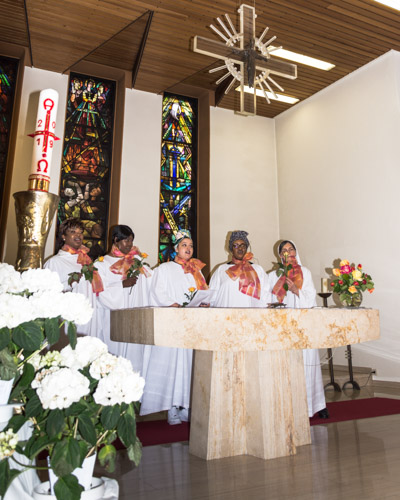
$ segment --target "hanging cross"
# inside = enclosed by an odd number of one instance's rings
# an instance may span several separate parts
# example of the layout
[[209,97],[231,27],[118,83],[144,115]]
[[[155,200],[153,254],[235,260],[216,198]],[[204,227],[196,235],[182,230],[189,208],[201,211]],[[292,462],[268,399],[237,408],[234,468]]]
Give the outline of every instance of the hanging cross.
[[[269,74],[273,74],[292,79],[297,78],[297,67],[293,64],[277,60],[271,59],[269,53],[275,49],[267,46],[277,37],[273,37],[266,42],[262,43],[263,38],[269,29],[265,29],[258,40],[255,35],[255,11],[254,7],[242,4],[238,10],[240,14],[240,33],[237,32],[228,15],[224,14],[231,30],[229,30],[221,19],[217,18],[226,35],[214,26],[209,26],[226,42],[226,44],[195,35],[193,42],[193,51],[224,60],[226,64],[209,71],[212,72],[227,69],[227,73],[217,81],[217,85],[231,75],[232,80],[226,89],[225,95],[231,90],[236,80],[240,83],[240,114],[249,115],[256,115],[256,87],[261,88],[268,103],[270,103],[266,90],[276,96],[271,84],[283,91],[282,87],[275,82]],[[253,89],[252,93],[245,92],[246,85]],[[239,40],[240,48],[234,46]],[[239,65],[240,71],[235,66]]]

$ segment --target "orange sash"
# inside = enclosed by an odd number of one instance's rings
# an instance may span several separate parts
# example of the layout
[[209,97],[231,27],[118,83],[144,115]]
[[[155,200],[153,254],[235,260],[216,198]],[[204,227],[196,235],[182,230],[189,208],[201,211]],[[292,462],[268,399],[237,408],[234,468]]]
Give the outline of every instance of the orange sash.
[[183,269],[185,274],[189,273],[193,275],[196,285],[197,290],[207,290],[208,288],[204,277],[201,272],[201,269],[206,265],[198,259],[192,258],[188,260],[185,260],[177,256],[175,258],[175,262],[181,265]]
[[[111,257],[121,257],[121,259],[109,267],[112,273],[122,275],[122,280],[125,280],[127,278],[127,274],[130,268],[134,262],[136,255],[141,255],[140,250],[134,245],[128,253],[129,254],[125,254],[119,250],[117,246],[113,243],[110,253]],[[147,277],[151,276],[149,272],[145,266],[139,267],[139,272]]]
[[[288,276],[287,277],[291,279],[299,290],[302,288],[303,282],[303,275],[301,267],[297,262],[296,257],[288,257],[286,264],[287,265],[291,264],[293,268],[288,271]],[[287,293],[287,290],[285,290],[284,285],[286,282],[286,276],[282,275],[276,283],[272,291],[272,292],[277,298],[280,303],[282,303]]]
[[253,253],[246,253],[242,260],[238,260],[232,257],[232,261],[235,265],[229,268],[226,272],[231,279],[235,281],[239,278],[239,291],[244,294],[248,295],[259,300],[261,297],[261,284],[257,273],[249,261],[253,258]]
[[[74,255],[78,253],[77,263],[81,265],[81,266],[88,265],[92,264],[92,259],[88,256],[89,248],[83,245],[81,245],[79,249],[75,249],[65,243],[61,249],[62,250]],[[100,292],[104,290],[103,284],[100,276],[97,270],[93,270],[93,278],[91,283],[93,292],[98,296]]]

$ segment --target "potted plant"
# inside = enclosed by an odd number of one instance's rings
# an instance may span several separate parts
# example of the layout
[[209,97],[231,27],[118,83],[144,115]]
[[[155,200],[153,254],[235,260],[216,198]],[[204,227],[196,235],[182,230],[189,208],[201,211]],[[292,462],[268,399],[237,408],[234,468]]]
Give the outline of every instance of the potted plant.
[[[49,455],[48,464],[57,477],[53,491],[58,499],[80,499],[83,487],[73,473],[82,467],[83,461],[97,453],[100,463],[112,472],[117,449],[112,443],[118,438],[126,446],[129,458],[138,465],[141,455],[141,445],[136,435],[135,410],[143,391],[144,379],[134,372],[129,361],[109,354],[106,345],[97,338],[89,337],[76,338],[76,322],[86,322],[92,313],[89,302],[81,294],[56,292],[56,279],[43,270],[30,270],[18,276],[3,264],[0,267],[0,277],[9,274],[8,285],[0,289],[0,303],[16,304],[7,295],[22,297],[34,304],[35,313],[24,311],[19,315],[17,307],[9,309],[9,315],[0,313],[0,337],[3,348],[10,356],[8,365],[16,378],[10,400],[20,402],[20,411],[9,420],[8,424],[0,436],[0,495],[4,496],[9,485],[24,470],[17,470],[11,467],[13,461],[17,462],[14,451],[26,457],[32,462],[31,466],[19,463],[23,468],[38,467],[32,463],[44,449]],[[60,351],[45,351],[43,347],[57,341],[60,333],[59,325],[67,319],[70,344]],[[31,422],[32,432],[28,440],[18,442],[18,432],[26,422]],[[25,284],[20,287],[19,279]],[[31,284],[24,289],[28,280]],[[15,369],[11,367],[11,358]]]

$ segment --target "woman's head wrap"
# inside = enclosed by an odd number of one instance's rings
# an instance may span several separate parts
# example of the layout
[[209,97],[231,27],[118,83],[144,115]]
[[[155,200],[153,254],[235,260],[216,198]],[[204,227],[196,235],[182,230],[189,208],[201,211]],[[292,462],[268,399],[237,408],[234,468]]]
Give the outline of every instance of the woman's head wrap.
[[179,244],[184,238],[192,239],[191,234],[189,230],[181,229],[171,236],[171,240],[175,250],[176,251]]
[[246,244],[248,248],[250,244],[249,241],[247,237],[249,233],[245,231],[241,231],[240,230],[236,231],[232,231],[229,241],[229,249],[232,253],[233,247],[233,243],[238,240],[243,240]]

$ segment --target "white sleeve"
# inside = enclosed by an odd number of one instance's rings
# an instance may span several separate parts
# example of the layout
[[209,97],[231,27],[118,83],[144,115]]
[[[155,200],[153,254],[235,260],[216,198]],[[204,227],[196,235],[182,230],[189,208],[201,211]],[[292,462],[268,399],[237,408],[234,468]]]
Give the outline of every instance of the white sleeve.
[[309,308],[313,307],[317,305],[316,300],[316,290],[312,278],[311,272],[306,268],[302,266],[303,278],[303,285],[301,290],[299,290],[298,304],[297,307],[302,308]]

